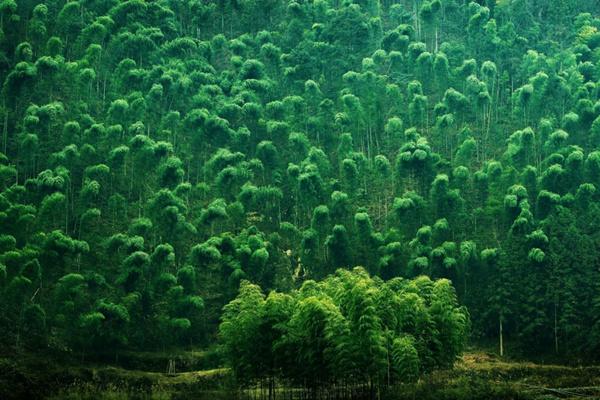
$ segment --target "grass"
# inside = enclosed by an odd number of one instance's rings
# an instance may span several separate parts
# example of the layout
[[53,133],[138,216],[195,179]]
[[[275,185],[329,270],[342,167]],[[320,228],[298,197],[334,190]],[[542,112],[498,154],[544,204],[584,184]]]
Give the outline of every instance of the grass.
[[[21,398],[77,399],[139,399],[143,400],[166,399],[229,399],[238,397],[239,392],[234,390],[233,379],[228,369],[215,368],[169,374],[153,371],[132,370],[112,365],[79,365],[73,362],[44,359],[39,356],[30,355],[19,359],[0,357],[0,397],[7,400]],[[600,366],[578,367],[501,359],[492,354],[480,351],[466,353],[457,363],[453,370],[435,371],[414,384],[397,386],[382,395],[382,399],[397,400],[476,400],[481,399],[518,400],[595,399],[600,399]],[[131,354],[141,360],[159,358],[156,353]]]
[[596,366],[577,367],[551,364],[541,364],[525,361],[511,361],[500,358],[490,353],[478,352],[471,352],[464,355],[456,364],[453,370],[436,372],[425,378],[415,385],[405,387],[403,392],[390,397],[394,399],[446,399],[450,400],[475,399],[524,399],[539,400],[562,399],[600,399],[600,367]]
[[218,367],[219,363],[219,356],[213,349],[207,350],[184,351],[180,350],[170,351],[143,352],[137,351],[120,351],[117,358],[113,354],[104,356],[98,355],[88,361],[104,365],[111,365],[125,368],[131,370],[140,370],[154,372],[166,372],[169,360],[174,360],[177,372],[183,372],[212,369]]
[[[22,354],[18,357],[12,356],[0,357],[0,398],[4,400],[29,398],[72,399],[113,399],[132,398],[137,399],[206,398],[219,398],[217,393],[229,393],[228,388],[233,386],[229,370],[214,368],[168,374],[161,372],[124,368],[120,366],[103,364],[96,361],[87,361],[82,365],[81,360],[70,357],[55,358],[51,355]],[[158,359],[161,355],[141,354],[134,356],[140,359],[150,356]]]

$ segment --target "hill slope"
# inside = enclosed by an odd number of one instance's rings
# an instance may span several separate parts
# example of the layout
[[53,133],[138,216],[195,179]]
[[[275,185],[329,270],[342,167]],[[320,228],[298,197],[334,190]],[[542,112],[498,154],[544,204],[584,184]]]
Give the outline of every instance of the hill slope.
[[600,251],[600,191],[600,7],[599,2],[515,0],[465,2],[461,0],[179,1],[25,1],[3,0],[0,4],[0,79],[2,83],[0,167],[0,321],[4,348],[35,351],[44,347],[87,353],[127,349],[148,350],[213,345],[222,307],[232,300],[244,278],[268,290],[290,291],[309,279],[320,279],[338,269],[359,266],[384,279],[427,276],[451,279],[461,302],[469,308],[475,337],[507,341],[526,352],[600,357]]

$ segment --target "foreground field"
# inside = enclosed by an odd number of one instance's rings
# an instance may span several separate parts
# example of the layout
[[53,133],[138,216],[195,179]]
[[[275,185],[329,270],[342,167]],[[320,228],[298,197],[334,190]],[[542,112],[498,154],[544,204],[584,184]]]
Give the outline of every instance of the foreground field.
[[[127,354],[112,365],[67,365],[63,362],[25,358],[16,361],[10,358],[3,358],[0,362],[0,398],[6,399],[29,398],[74,399],[205,399],[260,398],[262,393],[259,389],[240,392],[233,389],[233,380],[227,369],[213,368],[195,371],[185,369],[210,364],[204,353],[183,353],[176,356],[176,365],[183,371],[169,374],[157,371],[161,364],[167,367],[168,359],[156,354]],[[502,360],[490,354],[481,352],[471,352],[464,355],[452,371],[438,371],[425,377],[415,384],[394,387],[392,391],[380,394],[382,399],[457,399],[530,399],[534,400],[569,399],[600,399],[600,366],[577,367]],[[277,398],[300,398],[302,393],[286,389],[279,389],[276,394]],[[124,368],[139,367],[146,362],[150,366],[145,370]]]
[[[600,399],[600,367],[596,366],[578,367],[528,362],[506,361],[485,353],[472,352],[463,356],[452,371],[439,371],[416,385],[416,393],[434,398],[445,399],[484,399],[488,398],[511,399]],[[404,394],[400,394],[397,398],[410,398],[407,394],[410,389]]]

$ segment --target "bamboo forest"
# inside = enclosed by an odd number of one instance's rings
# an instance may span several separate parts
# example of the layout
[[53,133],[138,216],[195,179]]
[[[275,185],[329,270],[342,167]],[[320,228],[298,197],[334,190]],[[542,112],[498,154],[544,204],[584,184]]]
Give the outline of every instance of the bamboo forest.
[[368,399],[464,399],[547,400],[600,398],[600,0],[0,0],[0,399]]

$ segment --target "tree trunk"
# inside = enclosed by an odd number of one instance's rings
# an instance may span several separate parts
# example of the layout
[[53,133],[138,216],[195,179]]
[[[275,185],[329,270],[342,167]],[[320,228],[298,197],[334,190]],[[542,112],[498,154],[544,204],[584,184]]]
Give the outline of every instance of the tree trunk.
[[558,354],[558,333],[557,314],[557,305],[555,301],[554,306],[554,341],[555,353]]
[[504,353],[503,333],[503,319],[501,315],[500,314],[499,321],[499,340],[500,356],[503,357]]
[[8,131],[8,109],[6,105],[6,99],[4,102],[4,111],[3,132],[3,152],[6,156],[7,155],[7,151]]

